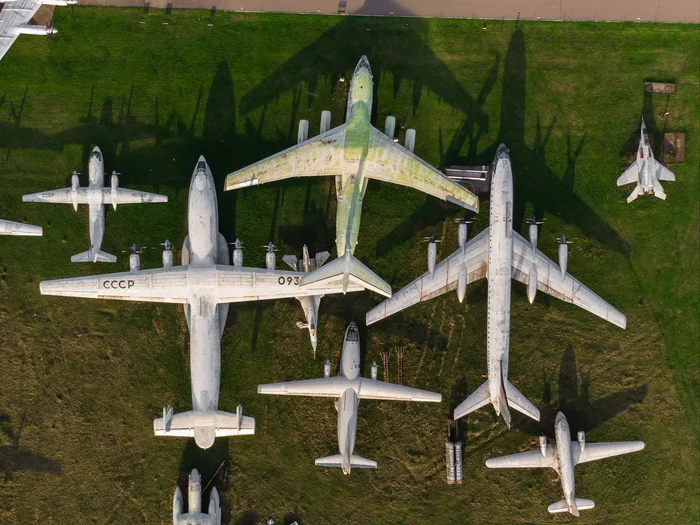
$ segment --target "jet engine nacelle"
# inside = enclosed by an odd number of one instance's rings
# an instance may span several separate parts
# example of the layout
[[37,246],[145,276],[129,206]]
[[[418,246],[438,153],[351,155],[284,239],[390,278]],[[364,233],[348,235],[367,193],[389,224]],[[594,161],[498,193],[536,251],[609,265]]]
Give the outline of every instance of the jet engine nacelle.
[[72,175],[71,182],[71,199],[74,210],[77,211],[78,207],[78,190],[80,186],[79,181],[78,173],[74,171]]
[[133,272],[138,272],[140,269],[140,255],[137,253],[133,253],[131,254],[130,255],[129,263],[130,271]]
[[532,304],[535,298],[537,290],[537,267],[534,262],[530,271],[528,280],[527,293],[528,301]]
[[331,374],[331,364],[329,360],[325,360],[327,361],[324,364],[324,378],[329,378]]
[[373,362],[373,363],[371,367],[371,379],[373,380],[377,380],[378,374],[378,366],[376,362]]
[[564,234],[563,233],[559,241],[558,254],[558,259],[561,272],[563,278],[566,275],[568,259],[568,243]]
[[111,201],[113,209],[116,211],[118,202],[118,176],[116,172],[112,172],[111,179]]
[[583,431],[578,431],[577,439],[580,447],[580,451],[583,452],[585,448],[585,432]]
[[434,273],[436,262],[437,248],[437,244],[434,240],[430,240],[428,244],[428,252],[427,256],[428,270],[431,275]]
[[539,436],[539,444],[540,450],[543,456],[546,456],[547,446],[547,437],[545,436]]
[[468,236],[467,223],[465,222],[460,222],[458,226],[458,244],[460,249],[464,249],[467,241]]
[[467,280],[467,270],[465,266],[462,266],[459,271],[458,277],[457,290],[458,299],[461,304],[465,297],[466,292]]

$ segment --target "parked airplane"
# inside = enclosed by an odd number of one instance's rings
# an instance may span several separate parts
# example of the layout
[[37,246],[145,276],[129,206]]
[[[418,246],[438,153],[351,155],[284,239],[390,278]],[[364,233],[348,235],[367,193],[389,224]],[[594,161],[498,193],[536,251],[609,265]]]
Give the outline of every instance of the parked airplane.
[[508,381],[508,367],[510,324],[511,277],[527,285],[528,300],[532,303],[538,290],[579,306],[622,328],[626,327],[626,317],[566,272],[568,244],[559,244],[559,267],[537,249],[537,220],[529,221],[529,242],[512,229],[513,180],[509,153],[505,145],[500,145],[493,162],[490,198],[490,226],[467,243],[465,222],[459,225],[459,249],[435,266],[436,250],[429,247],[428,272],[424,274],[367,313],[366,322],[370,325],[410,306],[456,289],[459,301],[463,302],[467,284],[486,277],[488,282],[487,344],[488,380],[454,410],[454,419],[460,418],[490,402],[510,428],[510,407],[538,421],[540,411]]
[[[297,297],[305,313],[306,323],[298,322],[297,326],[302,329],[306,327],[309,331],[314,357],[316,356],[317,340],[317,333],[318,312],[322,296],[303,296]],[[295,255],[285,255],[282,260],[295,271],[309,273],[314,271],[322,266],[329,257],[329,252],[325,251],[316,254],[314,258],[310,258],[307,246],[303,245],[303,256],[300,262]]]
[[307,380],[258,385],[258,393],[265,394],[336,398],[336,409],[338,413],[338,445],[341,453],[335,455],[316,459],[315,465],[327,467],[340,467],[344,474],[349,474],[352,468],[377,468],[377,462],[353,454],[357,427],[358,406],[361,399],[437,402],[441,401],[441,394],[384,382],[377,380],[377,364],[372,364],[371,379],[362,378],[360,374],[360,341],[357,325],[351,321],[346,330],[341,355],[340,369],[337,377],[330,377],[331,365],[327,360],[324,366],[324,378]]
[[71,187],[32,194],[23,196],[23,202],[71,203],[76,212],[79,204],[89,204],[89,228],[91,245],[88,251],[70,257],[72,262],[116,262],[116,257],[100,250],[104,232],[104,204],[111,204],[116,211],[118,204],[167,202],[168,196],[120,188],[118,186],[118,174],[112,171],[110,188],[104,188],[104,165],[103,156],[99,147],[94,147],[89,162],[89,186],[80,188],[78,173],[73,171]]
[[637,151],[636,159],[630,166],[617,180],[617,186],[621,186],[633,183],[637,184],[626,200],[628,203],[634,201],[638,196],[646,194],[652,194],[665,201],[666,195],[659,181],[675,181],[675,175],[655,159],[650,145],[645,123],[642,117],[639,145]]
[[176,488],[173,500],[173,525],[221,525],[221,518],[222,516],[219,496],[216,487],[212,487],[209,503],[208,514],[202,513],[202,495],[201,478],[197,469],[193,469],[188,478],[188,503],[187,508],[188,512],[183,513],[184,507],[184,501],[182,493],[179,487]]
[[43,5],[64,6],[76,4],[77,0],[7,0],[2,8],[0,17],[0,61],[2,59],[19,35],[23,34],[32,35],[47,35],[54,34],[58,31],[50,25],[30,25],[29,23],[39,9]]
[[[190,333],[190,361],[193,410],[174,415],[172,405],[163,410],[163,417],[154,421],[155,435],[193,437],[202,449],[211,447],[216,437],[254,434],[255,418],[243,416],[240,404],[235,414],[219,411],[220,343],[228,313],[228,303],[339,293],[343,290],[340,279],[322,286],[299,287],[300,277],[296,272],[274,270],[274,262],[264,269],[242,267],[242,252],[234,253],[234,266],[230,265],[228,246],[218,227],[218,209],[213,177],[204,157],[200,157],[195,167],[190,186],[188,209],[188,234],[183,244],[181,266],[172,266],[172,251],[166,241],[163,256],[163,268],[140,270],[140,258],[137,252],[130,255],[130,272],[40,282],[41,294],[134,301],[184,303],[187,323]],[[351,274],[350,291],[362,291],[364,287],[361,278]]]
[[334,176],[338,201],[336,224],[336,243],[338,258],[302,281],[302,286],[338,272],[347,274],[348,263],[343,257],[354,252],[358,239],[362,202],[369,178],[412,187],[439,198],[478,212],[478,198],[469,191],[448,179],[440,172],[413,154],[411,144],[408,149],[394,143],[392,130],[389,137],[370,124],[373,90],[373,78],[368,59],[363,55],[356,67],[350,85],[345,124],[323,132],[317,136],[227,176],[224,190],[232,190],[293,177]]
[[44,233],[42,227],[38,226],[5,220],[0,220],[0,235],[27,236],[40,236]]
[[540,436],[539,441],[540,450],[534,450],[486,460],[486,466],[490,468],[553,468],[559,475],[565,499],[552,504],[547,508],[550,513],[561,513],[568,512],[578,517],[580,510],[588,510],[595,506],[594,501],[575,497],[575,484],[574,467],[579,464],[642,450],[646,444],[641,441],[602,443],[586,443],[584,431],[578,431],[577,441],[572,441],[569,426],[566,418],[562,412],[558,412],[555,422],[555,433],[556,445],[548,444],[546,436]]

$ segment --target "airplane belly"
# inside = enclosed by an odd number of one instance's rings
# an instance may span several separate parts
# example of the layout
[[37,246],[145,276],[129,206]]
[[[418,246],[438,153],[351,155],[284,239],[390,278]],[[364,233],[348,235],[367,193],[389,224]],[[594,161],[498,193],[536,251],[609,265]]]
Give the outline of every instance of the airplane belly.
[[341,454],[345,452],[351,456],[354,450],[357,424],[357,408],[359,404],[359,400],[357,394],[354,389],[348,388],[341,396],[338,403],[338,446]]
[[566,497],[575,497],[575,487],[573,459],[571,453],[571,437],[569,428],[567,422],[557,422],[555,428],[556,448],[559,466],[559,472],[562,489]]
[[218,256],[218,221],[216,199],[212,189],[200,192],[191,192],[188,213],[188,234],[190,245],[190,264],[215,263]]
[[89,209],[89,227],[90,241],[93,249],[93,253],[100,250],[102,241],[103,240],[105,220],[104,219],[104,209],[101,203],[97,204],[90,204]]
[[220,331],[218,311],[214,305],[208,315],[203,316],[196,312],[197,307],[192,304],[190,323],[190,357],[192,400],[194,410],[216,409],[218,405],[220,382]]

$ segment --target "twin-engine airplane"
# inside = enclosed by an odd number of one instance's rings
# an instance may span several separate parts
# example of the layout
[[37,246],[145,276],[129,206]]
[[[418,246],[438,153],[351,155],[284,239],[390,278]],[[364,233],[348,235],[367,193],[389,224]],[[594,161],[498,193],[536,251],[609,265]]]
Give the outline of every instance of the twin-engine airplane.
[[197,469],[193,469],[188,478],[188,485],[187,512],[184,512],[184,501],[182,493],[179,487],[177,487],[173,498],[173,525],[221,525],[221,518],[222,516],[219,496],[216,487],[212,487],[207,514],[202,511],[202,496],[201,477]]
[[454,419],[460,418],[490,402],[509,427],[511,421],[509,407],[539,421],[540,411],[508,381],[511,285],[511,278],[526,284],[528,300],[532,303],[538,290],[579,306],[622,328],[626,327],[626,317],[566,272],[569,247],[564,238],[559,247],[559,266],[537,249],[537,222],[531,219],[529,229],[529,242],[513,230],[513,189],[511,164],[508,149],[500,144],[493,163],[490,199],[490,226],[467,243],[466,222],[459,225],[459,249],[435,266],[436,248],[429,246],[428,272],[424,274],[367,313],[366,322],[370,325],[421,301],[426,301],[456,288],[460,303],[464,299],[467,285],[484,277],[488,278],[487,344],[488,380],[454,410]]
[[[130,256],[130,272],[40,282],[41,294],[119,300],[176,303],[183,304],[190,335],[190,361],[193,410],[174,415],[172,405],[163,410],[163,417],[154,421],[155,435],[194,437],[198,446],[204,449],[211,447],[216,437],[254,434],[255,418],[243,416],[240,404],[235,414],[218,411],[220,370],[220,343],[228,313],[229,303],[341,293],[343,286],[340,278],[322,285],[300,287],[301,276],[298,272],[274,270],[274,260],[264,269],[243,267],[240,246],[234,252],[234,266],[230,265],[228,245],[218,227],[218,210],[214,180],[204,157],[200,157],[194,170],[190,186],[188,208],[188,234],[183,244],[181,266],[172,266],[172,252],[167,241],[163,256],[163,268],[140,270],[140,258],[136,252]],[[362,278],[352,274],[349,291],[360,291],[364,289]]]
[[49,25],[45,26],[41,25],[30,25],[29,23],[39,9],[43,5],[64,6],[76,4],[78,0],[8,0],[4,4],[0,13],[0,61],[15,41],[21,34],[34,35],[43,35],[54,34],[58,31]]
[[331,367],[329,360],[324,364],[324,378],[298,381],[267,384],[258,386],[258,393],[265,394],[336,398],[336,409],[338,413],[338,440],[339,454],[317,459],[314,465],[328,467],[340,467],[344,474],[349,474],[352,468],[377,468],[377,462],[353,454],[354,450],[357,427],[358,406],[361,399],[435,402],[441,402],[441,394],[384,382],[377,380],[377,364],[372,364],[371,379],[362,378],[360,374],[360,340],[357,325],[351,321],[346,330],[341,355],[340,369],[337,377],[330,377]]
[[105,224],[104,217],[104,204],[111,204],[116,211],[118,204],[167,202],[168,196],[119,188],[117,172],[113,172],[111,176],[111,183],[109,188],[104,188],[104,161],[102,153],[99,147],[94,147],[89,162],[89,187],[80,187],[78,173],[73,171],[71,187],[32,194],[23,196],[23,202],[71,203],[76,212],[79,204],[89,204],[89,228],[91,247],[86,251],[71,257],[71,262],[116,262],[116,257],[101,250],[101,245],[104,233]]
[[565,499],[552,504],[547,508],[550,513],[561,513],[568,512],[578,517],[580,510],[588,510],[595,506],[594,501],[575,497],[575,484],[574,467],[579,464],[594,461],[605,458],[635,452],[643,449],[645,445],[642,441],[602,443],[586,443],[584,432],[579,430],[576,441],[572,441],[568,423],[563,413],[559,412],[556,417],[555,424],[555,445],[547,444],[547,436],[540,436],[539,441],[540,450],[529,451],[501,457],[488,459],[485,464],[489,468],[553,468],[559,475]]
[[637,151],[636,159],[622,175],[617,179],[617,186],[621,186],[633,183],[637,184],[626,200],[628,203],[634,201],[638,196],[646,194],[651,194],[663,200],[666,200],[666,195],[659,181],[675,181],[675,175],[654,158],[653,152],[650,143],[644,120],[642,117],[639,145]]
[[[339,274],[344,274],[346,282],[352,258],[358,239],[363,198],[370,178],[411,187],[471,210],[478,211],[478,198],[467,190],[446,178],[443,174],[416,156],[409,150],[395,143],[392,136],[387,136],[370,124],[373,92],[373,78],[368,60],[364,55],[356,66],[350,85],[347,106],[346,123],[227,176],[224,190],[232,190],[294,177],[334,176],[338,201],[336,224],[336,243],[338,258],[302,280],[302,286]],[[381,280],[384,295],[391,296],[391,287]]]

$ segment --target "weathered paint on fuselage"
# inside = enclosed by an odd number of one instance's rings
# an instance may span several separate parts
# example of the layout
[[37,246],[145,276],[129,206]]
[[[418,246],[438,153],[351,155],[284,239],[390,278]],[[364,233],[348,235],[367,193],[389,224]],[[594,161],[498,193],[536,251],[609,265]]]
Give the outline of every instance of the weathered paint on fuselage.
[[105,225],[103,191],[104,177],[104,160],[100,149],[96,146],[92,152],[89,161],[88,169],[89,173],[89,185],[87,189],[87,198],[89,209],[89,231],[91,246],[90,250],[93,256],[100,250],[104,234]]
[[[342,393],[337,403],[338,411],[338,432],[337,432],[339,452],[343,456],[342,469],[345,475],[350,472],[350,464],[355,444],[359,398],[354,388],[349,388]],[[360,349],[359,332],[356,325],[353,321],[347,328],[341,353],[341,361],[339,375],[351,380],[355,379],[360,376]]]
[[336,223],[336,246],[339,257],[345,254],[347,248],[353,253],[357,243],[361,217],[362,202],[368,181],[363,177],[363,166],[369,150],[373,83],[371,70],[367,59],[363,55],[354,72],[349,93],[346,119],[347,123],[345,136],[343,174],[336,178],[336,190],[338,201]]
[[655,165],[649,141],[648,135],[644,121],[642,120],[639,146],[637,152],[638,181],[641,193],[650,194],[654,194],[654,184],[655,174],[652,169]]
[[491,401],[500,415],[501,369],[503,374],[503,383],[507,379],[509,347],[512,263],[512,214],[513,192],[511,162],[506,148],[501,146],[496,155],[492,177],[490,199],[490,219],[488,253],[488,262],[487,351],[489,386]]
[[575,496],[575,484],[573,460],[571,450],[571,437],[569,425],[563,413],[559,412],[556,417],[555,424],[556,453],[561,484],[564,496],[571,509]]

